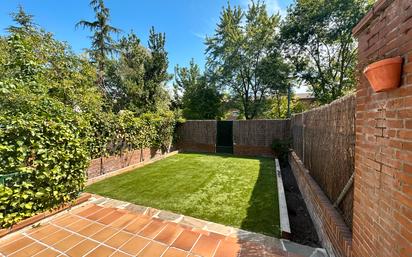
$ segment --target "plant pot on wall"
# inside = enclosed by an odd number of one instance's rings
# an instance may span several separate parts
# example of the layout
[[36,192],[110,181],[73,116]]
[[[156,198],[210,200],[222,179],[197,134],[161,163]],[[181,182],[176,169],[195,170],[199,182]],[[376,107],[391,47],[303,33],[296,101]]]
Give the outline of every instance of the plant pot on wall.
[[363,72],[370,83],[375,92],[382,92],[397,88],[400,84],[401,80],[401,68],[403,60],[399,55],[398,57],[390,58],[375,62],[367,66]]

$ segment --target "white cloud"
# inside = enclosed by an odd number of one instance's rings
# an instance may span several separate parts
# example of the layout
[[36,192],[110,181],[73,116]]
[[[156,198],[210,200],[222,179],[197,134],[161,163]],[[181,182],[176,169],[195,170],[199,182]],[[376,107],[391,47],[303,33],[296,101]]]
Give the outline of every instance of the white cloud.
[[[278,0],[267,0],[265,1],[267,8],[269,14],[274,14],[278,13],[280,14],[282,18],[286,16],[286,9],[282,9],[280,5]],[[242,7],[246,9],[248,6],[252,1],[253,0],[243,0],[242,3]]]

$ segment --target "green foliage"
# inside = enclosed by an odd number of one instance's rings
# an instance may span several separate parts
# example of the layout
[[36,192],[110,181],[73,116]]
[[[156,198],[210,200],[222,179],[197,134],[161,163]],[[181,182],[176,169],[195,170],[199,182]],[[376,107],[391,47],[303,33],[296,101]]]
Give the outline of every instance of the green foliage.
[[107,94],[110,90],[105,81],[105,74],[107,58],[107,55],[109,55],[116,51],[116,45],[112,37],[112,33],[118,33],[121,31],[114,27],[109,24],[110,18],[110,11],[105,5],[103,0],[91,0],[90,5],[95,13],[95,21],[90,21],[82,20],[77,23],[76,27],[80,26],[84,28],[88,28],[95,33],[91,36],[92,42],[92,47],[90,53],[93,61],[97,63],[98,73],[97,85],[100,87],[103,93]]
[[[77,197],[78,193],[83,190],[85,179],[85,170],[88,166],[88,153],[82,138],[82,128],[70,111],[64,111],[64,106],[56,105],[57,110],[53,113],[52,109],[48,108],[52,114],[38,114],[32,113],[13,115],[6,113],[0,114],[0,175],[14,174],[5,179],[5,183],[0,185],[0,227],[7,227],[23,219],[45,210],[52,208]],[[57,116],[57,112],[62,113]]]
[[174,99],[175,108],[182,108],[183,117],[187,119],[217,119],[220,115],[220,108],[221,96],[213,83],[208,82],[205,76],[201,74],[199,67],[192,59],[188,68],[185,67],[181,68],[178,66],[175,67]]
[[295,70],[295,75],[303,82],[309,86],[320,103],[328,103],[340,97],[353,89],[356,83],[355,79],[356,59],[356,43],[352,35],[352,29],[364,15],[369,8],[370,0],[298,0],[293,6],[288,9],[288,13],[281,28],[281,38],[284,44],[287,56],[290,62],[294,64]]
[[279,159],[282,162],[287,160],[288,155],[291,145],[292,142],[291,139],[274,139],[272,143],[272,148],[275,153],[275,154]]
[[140,44],[140,39],[133,32],[122,38],[119,44],[119,58],[110,62],[107,72],[107,82],[110,88],[112,88],[111,95],[113,102],[114,111],[124,110],[127,109],[135,112],[141,114],[148,112],[164,111],[169,109],[170,98],[165,88],[166,84],[170,79],[170,75],[167,72],[168,62],[167,53],[165,49],[165,35],[160,33],[156,33],[152,27],[148,43],[149,47],[146,48]]
[[97,158],[104,156],[120,154],[126,151],[137,149],[142,149],[148,147],[165,151],[168,150],[171,144],[175,125],[175,119],[172,112],[156,113],[148,113],[138,116],[133,112],[124,110],[117,115],[110,113],[104,115],[100,114],[99,116],[92,119],[91,132],[88,141],[89,148],[92,158]]
[[[268,99],[267,103],[268,107],[267,106],[268,110],[263,113],[263,117],[265,118],[274,119],[284,119],[288,118],[288,97],[286,96],[278,96],[277,98],[275,97]],[[295,113],[299,113],[303,112],[307,110],[307,106],[306,106],[296,98],[292,96],[291,98],[290,105],[290,112],[291,114]]]
[[[86,59],[73,53],[68,45],[57,40],[52,35],[35,26],[31,17],[21,9],[13,17],[17,24],[8,28],[9,34],[0,38],[0,223],[0,227],[7,227],[23,219],[73,199],[83,190],[89,159],[141,148],[150,147],[166,150],[170,147],[174,126],[174,115],[167,111],[141,115],[127,110],[116,113],[110,112],[102,92],[96,84],[96,67]],[[164,75],[164,65],[163,68],[150,68],[154,75],[149,79],[159,82]],[[161,52],[158,47],[165,42],[163,38],[154,40],[156,51]],[[147,94],[150,99],[145,103],[150,103],[153,94]],[[152,105],[151,110],[158,110]]]
[[267,11],[264,3],[258,1],[250,4],[247,11],[243,11],[240,6],[233,8],[229,5],[222,11],[221,16],[214,35],[206,39],[207,65],[207,72],[212,80],[218,84],[221,88],[228,89],[232,96],[238,100],[241,104],[243,114],[246,119],[252,119],[261,114],[266,97],[274,91],[285,91],[288,85],[288,65],[286,65],[281,57],[278,42],[278,27],[280,15],[269,15]]

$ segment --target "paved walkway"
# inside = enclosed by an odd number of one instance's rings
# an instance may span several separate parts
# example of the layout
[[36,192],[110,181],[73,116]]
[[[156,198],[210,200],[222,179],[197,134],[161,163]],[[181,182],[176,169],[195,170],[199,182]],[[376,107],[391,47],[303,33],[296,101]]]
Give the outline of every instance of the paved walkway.
[[[0,256],[34,256],[38,257],[59,256],[90,256],[103,257],[107,256],[120,257],[126,256],[171,257],[205,256],[224,257],[257,256],[261,257],[300,256],[283,250],[279,240],[254,233],[238,230],[221,225],[212,223],[200,224],[197,219],[184,219],[184,216],[178,215],[104,198],[100,198],[86,203],[81,206],[57,215],[48,220],[43,221],[38,227],[25,229],[0,239]],[[206,225],[212,229],[200,229]],[[217,232],[211,232],[214,228]]]

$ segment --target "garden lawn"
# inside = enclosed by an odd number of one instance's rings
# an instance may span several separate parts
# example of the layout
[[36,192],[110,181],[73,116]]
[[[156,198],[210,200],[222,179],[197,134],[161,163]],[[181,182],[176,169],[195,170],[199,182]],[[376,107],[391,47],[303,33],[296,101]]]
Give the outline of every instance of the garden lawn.
[[235,157],[231,155],[181,153],[129,172],[95,183],[85,189],[89,192],[141,205],[174,212],[259,233],[278,237],[280,228],[277,191],[274,160],[269,158],[255,158]]

